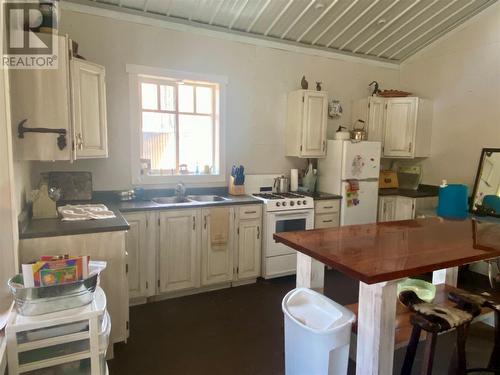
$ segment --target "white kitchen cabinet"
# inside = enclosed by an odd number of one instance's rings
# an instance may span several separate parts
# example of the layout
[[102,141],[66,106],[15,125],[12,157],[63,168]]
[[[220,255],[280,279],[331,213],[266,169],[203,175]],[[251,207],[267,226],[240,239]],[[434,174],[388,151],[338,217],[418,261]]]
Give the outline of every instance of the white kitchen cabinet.
[[199,220],[200,210],[194,209],[187,209],[183,210],[169,210],[160,212],[159,217],[159,230],[160,230],[158,247],[159,251],[159,292],[163,293],[199,287],[200,283],[200,253],[199,248],[200,242],[199,238],[200,230]]
[[379,201],[378,222],[384,222],[393,221],[395,220],[396,202],[397,196],[380,196]]
[[286,129],[286,156],[292,156],[304,158],[311,158],[324,157],[326,154],[326,137],[327,125],[328,97],[326,92],[309,90],[297,90],[288,94],[288,103]]
[[416,97],[388,98],[371,97],[353,102],[352,122],[354,123],[359,119],[365,121],[369,140],[382,142],[382,157],[389,158],[405,158],[426,157],[430,156],[430,150],[432,126],[432,101]]
[[404,197],[402,196],[397,196],[396,203],[395,220],[410,220],[415,218],[415,198]]
[[384,134],[385,101],[384,98],[374,96],[362,99],[353,102],[352,116],[351,118],[353,125],[359,120],[364,121],[368,139],[370,141],[378,141],[383,142]]
[[379,202],[378,221],[381,222],[397,221],[402,220],[410,220],[415,218],[415,198],[412,198],[400,196],[379,196]]
[[71,88],[73,108],[73,119],[75,139],[75,151],[77,159],[88,158],[104,158],[108,156],[107,135],[106,99],[105,86],[105,71],[104,67],[78,58],[73,58],[70,62]]
[[123,216],[131,226],[126,235],[127,266],[128,270],[129,299],[134,300],[140,298],[144,299],[155,294],[156,279],[155,275],[156,267],[156,251],[155,212],[135,212],[133,213],[125,213]]
[[237,244],[236,279],[240,280],[247,279],[255,279],[261,275],[261,258],[262,236],[262,207],[259,205],[244,206],[239,208],[238,213],[237,240]]
[[334,228],[340,226],[340,200],[318,200],[314,202],[315,207],[314,212],[315,213],[314,220],[314,229],[330,228]]
[[233,242],[234,212],[232,207],[226,206],[221,207],[205,208],[201,210],[202,229],[201,242],[201,286],[209,285],[229,281],[233,279]]
[[[39,160],[44,161],[65,160],[70,161],[83,158],[104,158],[108,156],[106,114],[105,71],[102,66],[73,57],[70,49],[71,41],[67,36],[58,36],[58,69],[43,69],[9,70],[11,100],[11,115],[13,130],[15,156],[17,160]],[[24,128],[45,128],[53,131],[64,132],[61,137],[65,139],[65,145],[59,145],[57,141],[60,134],[52,133],[26,132],[22,138],[18,138],[18,127],[25,119]],[[50,34],[36,34],[42,39],[50,37]]]

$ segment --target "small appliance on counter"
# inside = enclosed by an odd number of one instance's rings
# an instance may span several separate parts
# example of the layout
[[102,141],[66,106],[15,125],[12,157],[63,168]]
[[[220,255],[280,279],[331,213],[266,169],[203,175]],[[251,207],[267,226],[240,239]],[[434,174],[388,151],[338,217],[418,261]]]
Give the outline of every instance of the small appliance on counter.
[[397,176],[399,184],[399,188],[402,189],[417,190],[421,182],[422,178],[422,165],[414,165],[410,166],[400,165],[397,170]]
[[367,133],[365,127],[365,121],[358,119],[356,123],[353,125],[353,129],[350,132],[350,139],[355,142],[359,142],[367,140]]
[[398,176],[396,172],[391,170],[382,170],[380,171],[379,180],[379,188],[383,189],[392,188],[398,188],[399,186],[398,180]]
[[135,199],[136,197],[135,193],[135,189],[131,190],[118,191],[117,190],[116,195],[119,201],[131,201]]

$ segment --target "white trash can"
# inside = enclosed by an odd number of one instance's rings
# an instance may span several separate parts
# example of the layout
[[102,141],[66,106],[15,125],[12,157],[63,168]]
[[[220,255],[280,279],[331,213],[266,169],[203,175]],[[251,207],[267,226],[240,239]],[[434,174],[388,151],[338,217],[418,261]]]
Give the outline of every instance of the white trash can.
[[285,320],[285,375],[347,375],[351,329],[352,324],[356,319],[354,314],[343,306],[312,290],[305,288],[298,288],[289,292],[284,298],[282,304]]

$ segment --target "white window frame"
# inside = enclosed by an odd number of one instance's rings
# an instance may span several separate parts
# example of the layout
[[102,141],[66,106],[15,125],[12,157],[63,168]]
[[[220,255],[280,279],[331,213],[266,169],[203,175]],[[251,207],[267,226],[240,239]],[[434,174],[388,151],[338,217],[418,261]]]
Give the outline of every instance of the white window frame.
[[[226,184],[225,144],[225,108],[226,88],[228,80],[225,76],[203,74],[183,71],[174,70],[131,64],[126,64],[126,71],[129,75],[129,92],[131,151],[131,176],[133,185],[161,185],[164,187],[169,185],[173,186],[181,181],[188,184],[196,186],[222,186]],[[141,102],[140,87],[139,83],[141,78],[148,77],[156,78],[172,78],[174,79],[215,83],[219,85],[219,92],[218,125],[215,130],[216,136],[213,143],[218,144],[219,153],[213,156],[217,159],[218,169],[218,174],[204,175],[142,175],[140,159],[141,157],[141,143],[142,139],[141,118],[142,109]]]

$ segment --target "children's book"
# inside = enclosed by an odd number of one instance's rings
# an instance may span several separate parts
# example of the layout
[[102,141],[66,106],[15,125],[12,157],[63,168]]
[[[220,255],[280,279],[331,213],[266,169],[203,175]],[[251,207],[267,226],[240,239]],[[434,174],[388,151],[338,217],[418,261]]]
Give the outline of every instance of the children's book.
[[65,284],[81,280],[88,277],[88,268],[89,256],[83,256],[72,257],[66,256],[41,256],[38,261],[30,264],[23,264],[22,269],[24,284],[25,287],[39,287]]

